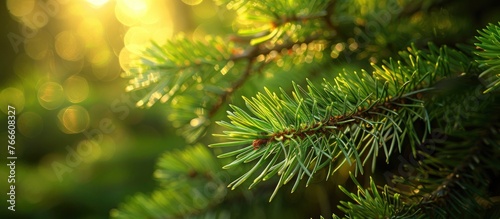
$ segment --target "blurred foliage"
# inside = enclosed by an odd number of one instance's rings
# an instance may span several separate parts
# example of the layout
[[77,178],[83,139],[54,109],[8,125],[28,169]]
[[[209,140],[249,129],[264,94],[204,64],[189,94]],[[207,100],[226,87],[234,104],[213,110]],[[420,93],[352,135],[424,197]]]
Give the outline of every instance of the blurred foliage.
[[[344,68],[348,71],[368,67],[370,62],[379,63],[414,43],[416,47],[425,47],[429,41],[441,46],[471,43],[474,36],[489,23],[500,21],[500,7],[496,1],[478,0],[472,4],[468,1],[427,0],[411,1],[344,1],[310,1],[310,7],[300,7],[299,1],[290,1],[288,6],[282,5],[280,9],[298,17],[275,17],[274,13],[264,13],[269,5],[260,1],[158,0],[8,0],[0,6],[2,25],[0,29],[2,54],[0,61],[0,110],[6,114],[7,103],[17,108],[16,213],[8,211],[6,201],[1,207],[0,218],[109,218],[109,212],[136,193],[149,194],[172,192],[173,188],[162,190],[157,185],[171,185],[172,181],[192,181],[205,185],[205,177],[210,177],[215,185],[227,184],[249,169],[245,167],[222,171],[220,163],[229,163],[224,159],[220,161],[207,157],[213,153],[202,150],[207,162],[193,166],[176,166],[184,169],[166,173],[154,172],[156,168],[171,169],[170,163],[161,163],[164,159],[183,160],[181,150],[194,150],[204,146],[186,147],[191,124],[204,125],[193,138],[203,143],[213,142],[212,138],[204,133],[220,133],[220,128],[211,125],[229,108],[227,103],[243,105],[240,95],[251,96],[267,87],[273,92],[278,92],[280,87],[287,92],[293,89],[290,80],[304,86],[308,77],[315,84],[323,78],[332,78]],[[214,39],[227,49],[224,54],[233,58],[250,51],[241,46],[247,44],[272,49],[272,45],[293,45],[289,48],[263,54],[253,69],[258,73],[249,76],[220,103],[212,100],[200,101],[219,95],[225,90],[215,90],[209,96],[202,92],[192,95],[193,90],[186,87],[186,95],[177,97],[178,104],[169,106],[157,104],[146,110],[136,108],[136,104],[149,95],[147,89],[126,94],[124,86],[135,83],[120,77],[126,75],[147,48],[151,48],[151,40],[159,45],[178,40],[205,40],[207,35],[222,36]],[[223,204],[224,210],[206,213],[211,218],[232,218],[245,215],[249,218],[306,218],[339,213],[334,205],[346,197],[333,185],[344,184],[347,190],[352,191],[358,186],[346,181],[349,169],[345,168],[327,182],[313,180],[307,189],[300,185],[293,194],[289,194],[292,185],[285,185],[271,204],[267,202],[277,182],[272,180],[262,183],[257,191],[238,188],[234,191],[209,189],[215,196],[205,197],[198,203],[172,211],[186,211],[198,205],[204,207],[212,200]],[[235,63],[227,77],[214,80],[215,85],[227,88],[245,72],[240,69],[246,63]],[[191,111],[192,105],[201,104],[200,108],[220,104],[207,119],[201,122],[193,119],[210,111]],[[313,29],[319,27],[329,30],[323,41],[304,39],[299,36],[308,35],[316,37]],[[245,11],[243,6],[249,2],[260,2],[261,10]],[[306,21],[306,14],[328,17],[328,21]],[[480,34],[498,36],[496,27],[490,26]],[[494,67],[486,51],[478,55],[486,59],[480,64]],[[495,89],[498,75],[483,73]],[[178,191],[192,192],[185,184],[177,183]],[[186,59],[196,64],[195,56],[176,59],[182,65]],[[0,180],[0,187],[6,192],[9,186],[6,180]],[[0,139],[7,141],[7,129],[1,129]],[[8,167],[0,165],[0,173],[7,173]],[[185,201],[193,196],[180,196],[177,201]],[[165,151],[172,151],[177,157],[166,154],[161,158]],[[7,124],[7,116],[2,116],[0,122]],[[226,150],[216,149],[213,154],[221,154]],[[198,52],[185,47],[187,54]],[[221,63],[218,72],[230,63]],[[244,19],[236,19],[238,14],[245,14]],[[185,39],[176,38],[181,31]],[[196,79],[190,85],[196,88]],[[276,5],[284,1],[271,1]],[[200,73],[192,69],[193,76]],[[214,45],[207,43],[199,48]],[[318,10],[327,6],[326,12]]]

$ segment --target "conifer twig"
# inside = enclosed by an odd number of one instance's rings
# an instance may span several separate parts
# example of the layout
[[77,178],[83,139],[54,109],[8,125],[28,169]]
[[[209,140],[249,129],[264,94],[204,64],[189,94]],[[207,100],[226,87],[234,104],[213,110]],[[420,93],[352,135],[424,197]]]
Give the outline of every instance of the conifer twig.
[[253,65],[254,63],[254,59],[252,58],[253,59],[248,59],[248,63],[242,76],[229,88],[221,95],[219,96],[217,101],[211,108],[208,115],[210,118],[214,116],[230,95],[244,84],[251,74]]
[[274,51],[280,51],[284,49],[291,49],[294,45],[303,44],[307,44],[320,39],[319,35],[308,36],[304,41],[296,42],[291,42],[283,44],[277,45],[271,48],[262,48],[258,46],[254,46],[250,47],[241,54],[234,55],[228,60],[235,61],[244,60],[248,60],[245,70],[241,77],[229,88],[221,95],[219,97],[216,103],[210,108],[208,115],[209,118],[213,117],[225,102],[229,96],[242,86],[249,77],[251,76],[253,67],[257,57],[261,55],[267,55]]

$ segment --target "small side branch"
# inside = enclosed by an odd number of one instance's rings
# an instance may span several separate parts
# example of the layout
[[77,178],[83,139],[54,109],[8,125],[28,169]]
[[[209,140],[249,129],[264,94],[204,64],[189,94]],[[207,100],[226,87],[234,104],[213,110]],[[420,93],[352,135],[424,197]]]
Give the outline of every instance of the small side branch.
[[[221,95],[219,97],[216,103],[210,108],[208,115],[210,118],[214,116],[220,108],[226,101],[229,96],[230,96],[246,82],[251,75],[257,57],[261,55],[267,55],[274,51],[280,51],[284,49],[291,49],[294,45],[306,43],[307,44],[320,39],[319,35],[308,36],[305,40],[298,42],[291,42],[279,45],[272,48],[263,48],[256,46],[249,47],[246,51],[240,54],[232,56],[229,60],[234,61],[247,60],[249,64],[247,64],[244,72],[240,78],[229,88]],[[260,65],[259,69],[262,67]]]
[[213,105],[208,114],[209,117],[213,117],[215,114],[226,101],[228,97],[232,94],[244,84],[251,74],[253,67],[254,63],[254,59],[248,59],[248,63],[242,76],[229,88],[221,95],[219,97],[216,103]]

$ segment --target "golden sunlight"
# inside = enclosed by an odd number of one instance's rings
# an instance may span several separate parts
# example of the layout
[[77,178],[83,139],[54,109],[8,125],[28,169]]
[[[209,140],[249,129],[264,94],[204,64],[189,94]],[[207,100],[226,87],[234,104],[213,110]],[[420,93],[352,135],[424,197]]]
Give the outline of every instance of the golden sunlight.
[[24,16],[32,12],[35,7],[35,1],[33,0],[7,0],[7,8],[11,14],[15,16],[20,17]]
[[86,1],[92,5],[92,6],[96,7],[100,7],[109,2],[109,0],[88,0]]

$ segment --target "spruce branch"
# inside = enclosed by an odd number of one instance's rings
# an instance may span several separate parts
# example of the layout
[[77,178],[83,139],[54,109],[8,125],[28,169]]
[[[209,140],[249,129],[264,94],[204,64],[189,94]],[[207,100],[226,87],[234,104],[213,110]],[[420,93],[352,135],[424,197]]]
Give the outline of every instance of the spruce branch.
[[488,89],[484,91],[485,93],[497,90],[500,85],[500,25],[490,24],[484,29],[477,32],[481,34],[475,38],[480,41],[474,45],[476,45],[481,50],[475,53],[482,59],[478,60],[480,66],[485,68],[484,72],[481,73],[479,77],[484,81],[485,85]]
[[[321,37],[316,34],[305,37],[302,41],[287,41],[279,44],[254,46],[249,47],[247,50],[241,53],[231,56],[230,60],[236,61],[241,60],[250,60],[255,59],[260,56],[264,56],[268,55],[273,52],[293,49],[294,46],[304,44],[309,44],[315,42],[320,42],[330,39],[329,37]],[[234,39],[233,39],[235,41],[239,41]]]
[[[234,54],[231,56],[230,60],[235,61],[247,61],[243,74],[228,88],[218,98],[216,103],[210,109],[208,114],[210,118],[214,116],[219,110],[229,97],[245,83],[249,78],[253,74],[260,72],[265,68],[269,58],[264,58],[264,61],[259,60],[259,57],[268,57],[272,53],[279,51],[290,51],[286,54],[293,54],[296,52],[292,50],[298,45],[309,44],[313,43],[324,44],[324,38],[321,38],[317,35],[316,35],[306,37],[303,41],[295,42],[288,42],[281,44],[275,45],[271,47],[259,45],[250,47],[246,50],[240,53]],[[270,59],[274,59],[272,60],[283,58],[279,56],[276,56]],[[256,63],[261,63],[257,68],[254,68]]]
[[204,145],[196,145],[183,150],[167,152],[158,160],[157,169],[154,174],[156,178],[160,183],[160,188],[156,189],[151,195],[142,194],[138,194],[132,197],[111,212],[111,217],[123,219],[134,218],[180,218],[193,217],[207,212],[214,208],[222,201],[227,192],[221,174],[217,174],[220,168],[220,164],[214,158]]
[[[169,120],[189,142],[193,142],[203,134],[211,119],[224,104],[227,99],[247,81],[256,70],[262,70],[266,63],[281,57],[280,53],[287,49],[290,56],[296,49],[292,49],[298,45],[314,43],[321,44],[326,43],[321,39],[328,34],[316,32],[318,23],[310,20],[319,20],[325,15],[322,11],[323,1],[314,1],[306,4],[312,7],[305,10],[294,3],[296,10],[288,11],[282,15],[277,15],[276,19],[270,22],[272,31],[277,34],[269,35],[259,31],[255,32],[253,28],[243,28],[238,31],[239,35],[228,42],[219,37],[208,37],[204,40],[190,40],[181,34],[161,46],[155,43],[145,51],[140,63],[134,66],[124,74],[124,78],[131,78],[127,91],[147,90],[145,97],[136,103],[138,107],[150,107],[158,101],[169,105]],[[274,14],[267,3],[261,2],[257,4],[249,4],[239,17],[248,18],[257,25],[261,20],[248,17],[248,13],[267,13]],[[292,7],[288,3],[283,5],[281,1],[275,1],[276,7]],[[243,45],[239,45],[237,41],[241,37],[250,39]],[[260,62],[259,68],[255,69],[254,64]],[[296,56],[302,56],[299,54],[292,54]]]
[[153,84],[157,84],[144,98],[136,104],[140,107],[144,106],[150,107],[158,100],[164,102],[171,101],[175,95],[189,89],[194,81],[203,81],[212,80],[218,74],[226,74],[229,69],[228,62],[231,52],[234,48],[234,44],[228,44],[220,38],[207,37],[206,42],[198,41],[191,41],[182,35],[178,35],[175,39],[169,41],[163,46],[153,43],[151,47],[147,49],[142,60],[142,64],[132,67],[130,71],[126,72],[124,78],[133,78],[126,90],[131,91],[143,89]]
[[[252,179],[250,188],[274,177],[279,179],[270,200],[284,184],[294,182],[292,193],[305,177],[307,187],[320,170],[327,169],[327,179],[345,165],[353,166],[355,174],[364,172],[366,165],[374,170],[376,159],[383,154],[387,161],[393,154],[410,148],[413,154],[426,157],[419,168],[420,178],[403,179],[412,186],[412,190],[390,193],[386,185],[381,193],[370,178],[370,189],[365,189],[353,178],[359,190],[356,194],[340,189],[357,203],[342,202],[340,208],[350,217],[390,218],[420,217],[424,214],[446,217],[449,212],[459,215],[464,211],[476,217],[485,216],[474,212],[491,208],[491,200],[485,192],[489,183],[488,171],[499,172],[498,118],[486,119],[487,115],[495,115],[500,109],[494,106],[470,128],[462,121],[443,122],[443,113],[460,114],[434,98],[446,79],[476,77],[475,72],[482,71],[480,78],[487,82],[487,93],[496,90],[499,84],[498,65],[500,32],[498,25],[491,25],[480,32],[477,54],[480,58],[478,67],[471,56],[446,47],[439,48],[431,44],[427,50],[418,50],[413,46],[401,53],[399,60],[391,59],[380,65],[373,64],[373,73],[362,70],[358,72],[343,71],[333,80],[325,80],[320,85],[308,80],[306,87],[293,83],[291,93],[282,89],[277,93],[267,89],[253,97],[244,97],[247,109],[232,105],[228,117],[230,121],[217,122],[227,130],[215,136],[226,138],[221,142],[210,145],[225,151],[217,157],[234,159],[223,168],[249,165],[250,169],[228,185],[233,189]],[[349,36],[337,32],[342,22],[368,28],[367,22],[388,4],[353,2],[360,7],[352,7],[352,1],[218,0],[238,12],[238,35],[227,41],[217,38],[199,41],[178,37],[161,46],[155,44],[148,49],[142,63],[125,74],[132,79],[127,90],[153,89],[137,104],[148,107],[159,100],[168,104],[174,112],[169,117],[178,127],[184,125],[185,136],[200,136],[208,123],[234,93],[256,73],[265,69],[274,73],[284,67],[273,62],[281,61],[295,68],[308,61],[297,61],[287,58],[293,56],[303,58],[306,50],[322,55],[324,47],[340,37],[357,44],[362,31]],[[203,153],[172,153],[162,157],[155,175],[164,187],[149,196],[139,195],[120,207],[114,216],[123,218],[156,217],[178,218],[203,215],[217,206],[226,192],[220,185],[226,186],[214,173],[217,165]],[[434,154],[422,154],[415,146],[423,143],[434,124],[457,137],[461,141],[448,142]],[[413,14],[416,10],[407,10],[403,7],[392,10],[387,20],[381,19],[381,27],[392,20]],[[205,181],[215,182],[220,190],[215,193],[195,199]],[[364,38],[366,42],[382,37],[379,32],[391,32],[388,27]],[[405,1],[391,1],[399,6],[413,6]],[[443,98],[457,104],[456,95]],[[417,3],[415,7],[426,8],[426,3]],[[342,13],[347,11],[347,19],[341,21]],[[478,107],[485,110],[481,102]]]
[[236,49],[234,43],[228,43],[219,37],[208,37],[204,40],[189,40],[184,35],[180,35],[161,46],[155,43],[145,51],[142,63],[138,64],[125,73],[124,77],[131,78],[127,91],[145,90],[149,91],[145,97],[137,102],[137,106],[151,107],[158,100],[169,105],[169,118],[174,126],[178,128],[188,141],[193,142],[204,133],[205,127],[209,124],[206,109],[213,104],[218,96],[224,93],[224,89],[230,86],[228,82],[239,76],[239,72],[233,70],[240,67],[240,63],[236,63],[229,58]]
[[[414,205],[406,203],[401,200],[401,195],[397,193],[392,193],[387,185],[384,186],[381,192],[380,192],[372,178],[370,177],[370,189],[364,189],[358,181],[350,174],[351,178],[357,187],[357,193],[352,193],[346,190],[343,186],[338,186],[348,197],[354,201],[354,202],[341,201],[338,208],[346,214],[345,218],[424,218],[425,215]],[[333,215],[333,219],[340,219],[338,215]]]
[[243,85],[251,75],[253,68],[254,58],[248,58],[248,62],[244,72],[240,78],[234,82],[234,83],[230,88],[226,89],[224,93],[218,97],[217,101],[210,109],[208,115],[210,118],[214,116],[214,114],[218,112],[220,108],[226,101],[229,96]]
[[493,177],[490,173],[498,173],[500,169],[498,162],[500,155],[500,145],[498,135],[500,128],[499,124],[500,118],[496,113],[500,108],[497,98],[491,96],[483,101],[489,103],[476,112],[471,112],[469,117],[465,123],[465,130],[457,130],[447,135],[447,140],[435,146],[435,150],[433,154],[419,152],[423,158],[415,168],[417,173],[409,177],[399,177],[395,181],[409,186],[409,193],[400,191],[430,217],[437,218],[447,218],[454,215],[469,218],[483,218],[488,215],[482,214],[488,210],[499,211],[492,209],[496,203],[489,197],[497,195],[485,193]]
[[271,45],[278,43],[282,40],[300,41],[302,37],[310,35],[314,33],[320,32],[324,18],[327,14],[326,9],[328,5],[328,1],[306,1],[302,0],[298,1],[289,1],[273,0],[269,1],[255,0],[247,1],[219,1],[219,4],[226,4],[228,8],[236,10],[238,14],[236,23],[238,24],[238,36],[249,40],[250,45],[266,44]]
[[[461,69],[467,70],[458,77],[442,80],[436,86],[436,90],[432,92],[432,100],[439,103],[426,104],[426,107],[434,109],[431,117],[439,121],[444,118],[445,122],[440,124],[447,134],[446,141],[426,141],[426,145],[431,144],[433,148],[426,148],[422,151],[418,151],[420,159],[413,167],[417,172],[408,177],[398,177],[394,180],[400,184],[392,189],[402,197],[407,204],[420,211],[420,216],[427,218],[497,218],[500,213],[498,209],[499,203],[495,199],[498,194],[489,194],[492,182],[500,170],[498,162],[500,155],[500,145],[498,137],[500,132],[498,111],[500,110],[498,100],[498,93],[491,93],[491,88],[485,87],[471,79],[477,77],[476,72],[495,61],[480,59],[480,67],[462,62],[449,62],[450,69]],[[457,121],[447,119],[443,114],[451,110],[457,115]],[[359,210],[350,212],[349,217],[358,217],[363,215]],[[359,207],[368,209],[371,204],[365,203]],[[500,44],[488,48],[490,52],[495,50]],[[482,59],[486,56],[483,51],[477,53]],[[477,37],[481,41],[485,41],[485,38]],[[460,103],[456,103],[457,99],[461,99]],[[484,77],[484,73],[479,76]]]
[[222,121],[217,124],[229,129],[222,134],[215,135],[229,139],[225,142],[212,144],[211,147],[227,147],[244,146],[243,148],[220,155],[219,157],[230,157],[235,156],[235,160],[223,167],[230,168],[245,163],[256,162],[253,168],[229,185],[234,189],[256,173],[261,172],[254,180],[250,187],[277,174],[280,179],[272,198],[280,187],[295,178],[294,191],[302,178],[307,177],[307,185],[318,170],[328,166],[328,175],[332,174],[341,166],[345,164],[354,165],[356,173],[363,171],[363,166],[371,160],[373,169],[380,150],[388,157],[396,150],[400,151],[406,135],[413,150],[429,130],[430,125],[426,123],[424,136],[418,136],[413,124],[417,120],[430,121],[422,99],[422,94],[432,89],[432,84],[450,74],[450,70],[460,65],[461,60],[452,59],[460,56],[455,53],[461,53],[444,47],[439,49],[431,45],[429,52],[419,51],[412,47],[402,61],[390,61],[382,66],[373,66],[375,70],[372,75],[365,71],[351,73],[343,72],[332,82],[325,81],[320,88],[309,81],[306,88],[293,84],[294,91],[290,97],[283,89],[279,95],[266,89],[266,94],[259,93],[256,97],[244,99],[250,114],[238,107],[231,106],[234,111],[228,113],[229,122]]

